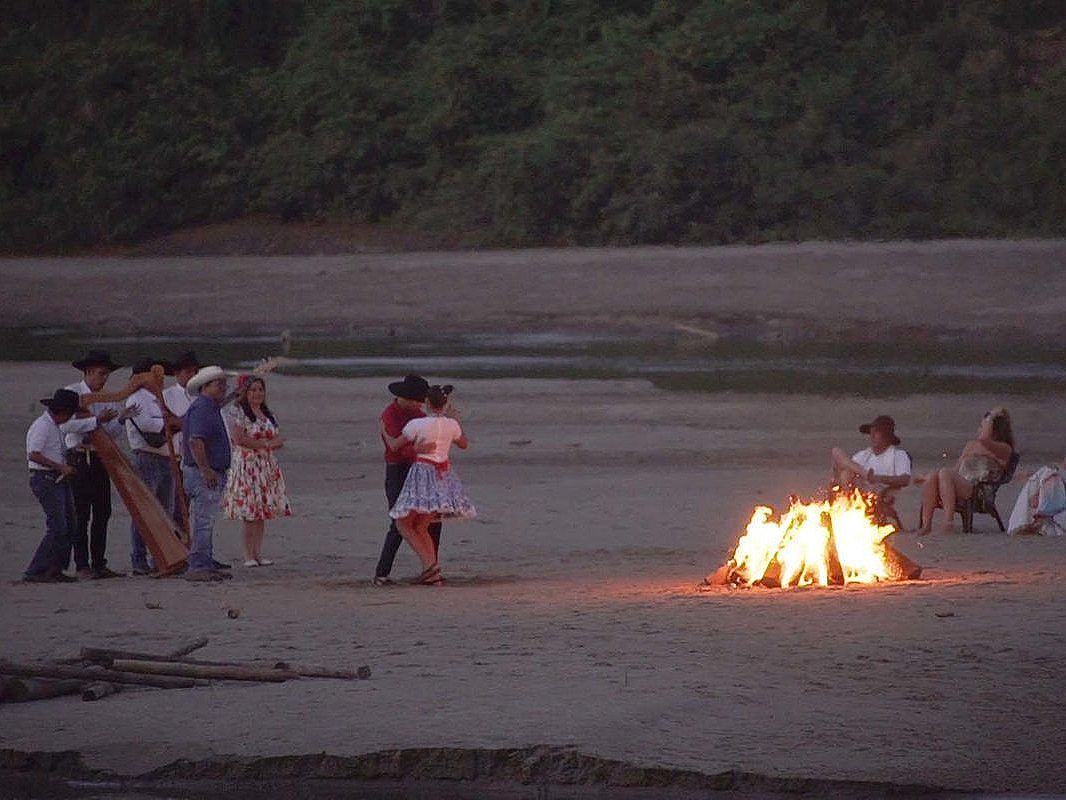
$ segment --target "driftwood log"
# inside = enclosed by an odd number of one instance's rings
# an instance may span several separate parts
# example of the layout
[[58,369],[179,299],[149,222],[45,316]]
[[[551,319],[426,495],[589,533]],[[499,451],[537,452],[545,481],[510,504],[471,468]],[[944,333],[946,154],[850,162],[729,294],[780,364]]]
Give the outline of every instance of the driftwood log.
[[359,666],[355,671],[335,669],[321,666],[292,664],[282,661],[274,663],[274,669],[285,670],[294,673],[302,677],[325,678],[347,680],[364,680],[371,678],[371,668],[366,665]]
[[49,679],[25,677],[11,677],[4,680],[2,694],[0,701],[5,702],[27,702],[80,693],[84,685],[84,681],[73,679]]
[[[304,677],[349,680],[364,680],[371,676],[370,666],[362,665],[353,671],[316,665],[293,664],[285,661],[275,661],[269,662],[259,661],[243,662],[203,660],[171,655],[167,656],[105,648],[96,648],[86,647],[81,650],[80,660],[95,663],[111,668],[123,668],[119,665],[129,661],[177,664],[201,667],[236,668],[255,670],[269,669],[289,674],[293,677]],[[163,674],[185,674],[183,673],[159,673]]]
[[168,689],[210,685],[207,681],[201,681],[186,677],[148,675],[131,672],[109,670],[99,666],[80,666],[45,664],[23,664],[0,660],[0,675],[6,675],[35,678],[51,678],[74,679],[91,682],[103,681]]
[[188,678],[214,679],[263,682],[282,682],[299,677],[297,673],[268,667],[256,667],[244,665],[203,665],[172,661],[171,662],[127,659],[114,659],[111,665],[114,670],[127,673],[138,673],[161,676],[180,676]]
[[123,688],[121,684],[100,681],[83,684],[82,695],[82,700],[89,702],[97,701],[113,694],[120,692]]

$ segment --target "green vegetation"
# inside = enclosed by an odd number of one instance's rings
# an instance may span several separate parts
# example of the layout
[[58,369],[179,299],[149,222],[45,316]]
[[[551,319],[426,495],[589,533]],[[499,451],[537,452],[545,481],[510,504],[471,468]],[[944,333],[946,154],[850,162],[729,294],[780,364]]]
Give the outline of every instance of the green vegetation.
[[678,0],[113,0],[103,3],[17,0],[0,20],[0,249],[41,250],[134,239],[188,225],[266,211],[286,219],[337,218],[402,224],[451,235],[469,244],[713,243],[825,238],[1062,235],[1066,213],[1066,9],[1061,1],[805,0]]

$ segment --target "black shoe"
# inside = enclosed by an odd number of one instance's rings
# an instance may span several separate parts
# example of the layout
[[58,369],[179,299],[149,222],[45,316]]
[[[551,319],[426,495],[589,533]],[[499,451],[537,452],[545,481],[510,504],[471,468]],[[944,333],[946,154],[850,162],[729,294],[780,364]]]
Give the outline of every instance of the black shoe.
[[55,582],[53,576],[46,574],[24,574],[21,582],[30,583],[51,583]]
[[78,582],[78,578],[67,575],[61,572],[58,572],[51,576],[51,582],[60,583],[67,583]]
[[125,577],[125,574],[113,571],[106,567],[103,567],[94,569],[92,575],[93,579],[104,579],[121,577]]
[[213,566],[215,570],[232,570],[232,565],[227,563],[220,562],[216,560],[212,560]]

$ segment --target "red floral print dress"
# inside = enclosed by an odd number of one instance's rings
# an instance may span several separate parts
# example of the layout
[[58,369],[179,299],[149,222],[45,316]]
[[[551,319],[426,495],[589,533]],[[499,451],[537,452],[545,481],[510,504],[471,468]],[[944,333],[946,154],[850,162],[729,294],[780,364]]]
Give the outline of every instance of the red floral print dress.
[[[228,518],[249,521],[267,520],[292,515],[286,492],[284,477],[273,450],[244,448],[234,443],[232,449],[232,459],[222,500],[222,511]],[[278,435],[278,427],[270,419],[251,420],[239,409],[232,419],[232,424],[242,428],[249,437],[260,440],[273,438]]]

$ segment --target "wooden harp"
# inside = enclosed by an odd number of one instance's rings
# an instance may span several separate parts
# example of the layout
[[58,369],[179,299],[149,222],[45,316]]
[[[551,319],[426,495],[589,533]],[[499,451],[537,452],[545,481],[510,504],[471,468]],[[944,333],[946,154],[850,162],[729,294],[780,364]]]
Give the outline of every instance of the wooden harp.
[[[180,571],[186,565],[188,550],[182,541],[184,534],[175,523],[168,510],[164,509],[150,489],[144,484],[127,458],[110,437],[99,428],[89,433],[89,439],[135,523],[145,544],[152,556],[158,572],[163,575]],[[95,402],[121,402],[141,388],[147,388],[160,397],[163,383],[163,368],[156,364],[151,371],[133,376],[128,385],[118,392],[100,392],[83,394],[80,399],[81,408],[87,409]]]

